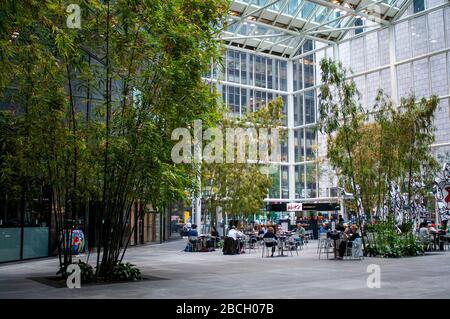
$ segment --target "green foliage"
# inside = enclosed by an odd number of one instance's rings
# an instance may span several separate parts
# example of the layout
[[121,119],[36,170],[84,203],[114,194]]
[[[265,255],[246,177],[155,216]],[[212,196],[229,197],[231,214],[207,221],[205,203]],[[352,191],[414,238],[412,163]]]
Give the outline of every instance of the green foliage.
[[135,265],[128,263],[117,262],[119,263],[115,264],[112,270],[111,274],[112,280],[117,281],[125,281],[138,280],[142,280],[142,277],[140,271]]
[[394,106],[390,99],[380,90],[377,95],[369,122],[368,114],[363,111],[359,99],[360,95],[353,80],[347,78],[349,70],[345,69],[340,62],[334,62],[329,59],[323,59],[320,64],[322,71],[322,84],[320,90],[319,105],[320,120],[318,125],[322,132],[328,134],[328,159],[338,175],[341,185],[355,194],[355,184],[361,187],[362,200],[366,213],[383,206],[390,181],[396,181],[400,188],[400,193],[408,193],[408,205],[412,197],[412,182],[417,181],[424,182],[427,186],[431,185],[432,179],[438,166],[430,150],[431,145],[434,141],[434,135],[433,116],[438,104],[437,97],[417,99],[412,95],[406,98],[402,98],[398,107]]
[[[221,117],[216,95],[202,78],[212,63],[220,58],[220,46],[216,40],[228,8],[228,0],[118,0],[110,1],[84,0],[79,2],[82,14],[82,29],[67,29],[66,24],[66,4],[57,0],[40,1],[36,0],[17,1],[5,0],[0,3],[0,98],[15,108],[14,112],[1,112],[0,117],[0,194],[7,194],[9,198],[31,200],[45,188],[50,188],[56,232],[70,228],[90,203],[100,203],[97,219],[98,244],[97,276],[107,277],[118,260],[122,259],[129,240],[125,235],[131,207],[140,201],[139,215],[164,207],[173,200],[182,200],[192,185],[191,181],[196,172],[191,165],[177,166],[171,161],[170,152],[174,142],[170,139],[173,129],[200,119],[209,124],[214,123]],[[59,250],[61,269],[73,262],[70,250]]]
[[95,280],[94,270],[92,266],[86,263],[79,260],[77,264],[80,268],[81,272],[81,282],[83,283],[87,283],[91,282]]
[[[80,260],[77,260],[79,261],[74,263],[74,264],[79,266],[80,267],[81,277],[81,282],[83,283],[87,283],[91,282],[95,280],[95,276],[93,267],[90,265]],[[67,268],[61,267],[56,274],[62,276],[65,280],[69,275],[67,272]]]
[[[272,183],[270,175],[265,173],[262,169],[266,164],[261,162],[259,158],[254,162],[248,161],[244,163],[216,163],[204,164],[202,171],[202,185],[207,185],[208,195],[205,202],[209,212],[214,216],[217,209],[220,206],[229,214],[241,216],[258,212],[263,206],[263,199],[265,198]],[[224,132],[228,128],[252,128],[257,129],[261,127],[266,128],[276,128],[281,125],[283,118],[282,110],[283,102],[281,98],[277,98],[255,112],[249,113],[239,119],[234,118],[230,119],[224,116],[218,125]],[[226,158],[226,149],[224,146],[223,151],[223,158]],[[285,138],[280,132],[280,139]],[[237,147],[235,150],[235,157],[237,153]]]
[[401,257],[423,255],[423,247],[417,242],[415,236],[410,231],[412,225],[403,225],[399,228],[406,230],[398,234],[397,234],[395,225],[392,218],[387,219],[389,220],[379,222],[375,224],[367,224],[365,227],[366,234],[368,234],[368,244],[365,250],[369,256],[388,257]]
[[224,240],[221,240],[216,243],[217,248],[223,248],[224,244]]

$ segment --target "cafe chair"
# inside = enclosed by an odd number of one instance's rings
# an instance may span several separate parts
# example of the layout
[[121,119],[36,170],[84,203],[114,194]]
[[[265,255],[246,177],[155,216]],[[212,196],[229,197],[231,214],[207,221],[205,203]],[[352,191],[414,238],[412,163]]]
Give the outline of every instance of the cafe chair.
[[298,257],[298,249],[297,238],[292,237],[288,239],[287,243],[287,247],[288,251],[292,254],[290,255],[293,256],[293,251],[295,251]]
[[[198,237],[194,236],[188,236],[187,245],[188,243],[188,251],[190,252],[194,252],[199,251],[199,244]],[[201,250],[201,247],[200,248]]]
[[361,238],[357,238],[352,242],[348,241],[346,245],[346,253],[343,258],[347,257],[349,259],[364,259],[362,247],[362,242]]
[[[262,257],[263,259],[265,254],[266,256],[267,257],[268,257],[272,250],[272,245],[277,245],[277,241],[273,238],[263,238],[262,255]],[[269,248],[268,244],[272,244]]]
[[319,237],[319,242],[318,249],[319,259],[321,259],[321,255],[322,253],[326,254],[328,260],[328,257],[331,252],[332,254],[334,248],[332,240],[329,237],[328,239],[325,233],[324,236]]

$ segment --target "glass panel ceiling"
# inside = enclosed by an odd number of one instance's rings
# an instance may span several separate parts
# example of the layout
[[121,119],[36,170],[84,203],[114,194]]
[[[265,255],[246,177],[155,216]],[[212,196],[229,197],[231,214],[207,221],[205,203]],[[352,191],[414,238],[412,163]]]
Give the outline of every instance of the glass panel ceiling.
[[339,41],[345,36],[347,32],[356,28],[361,28],[365,31],[378,27],[388,25],[400,17],[413,0],[265,0],[233,0],[230,6],[227,29],[223,32],[221,38],[228,44],[245,47],[259,51],[292,58],[306,40],[314,40],[326,43],[331,43]]

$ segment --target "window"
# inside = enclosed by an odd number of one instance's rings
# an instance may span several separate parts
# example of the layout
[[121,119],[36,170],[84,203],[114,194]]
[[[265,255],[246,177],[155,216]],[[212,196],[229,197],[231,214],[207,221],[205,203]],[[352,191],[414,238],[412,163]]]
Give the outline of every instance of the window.
[[415,13],[425,10],[425,0],[414,0],[413,3],[414,9],[414,13]]
[[[355,21],[355,26],[363,26],[363,20],[361,18],[357,18]],[[362,33],[365,30],[362,28],[356,28],[355,31],[355,35],[358,34]]]

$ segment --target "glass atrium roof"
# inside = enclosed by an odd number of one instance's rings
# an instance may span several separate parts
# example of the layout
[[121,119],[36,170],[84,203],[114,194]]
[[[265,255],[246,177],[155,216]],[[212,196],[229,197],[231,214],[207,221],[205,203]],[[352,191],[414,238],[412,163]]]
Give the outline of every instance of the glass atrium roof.
[[331,44],[342,40],[348,31],[355,29],[366,30],[386,26],[400,17],[413,1],[411,0],[267,0],[234,0],[231,4],[228,19],[228,28],[222,33],[221,38],[226,44],[247,48],[257,51],[292,58],[298,55],[304,42],[309,39]]

